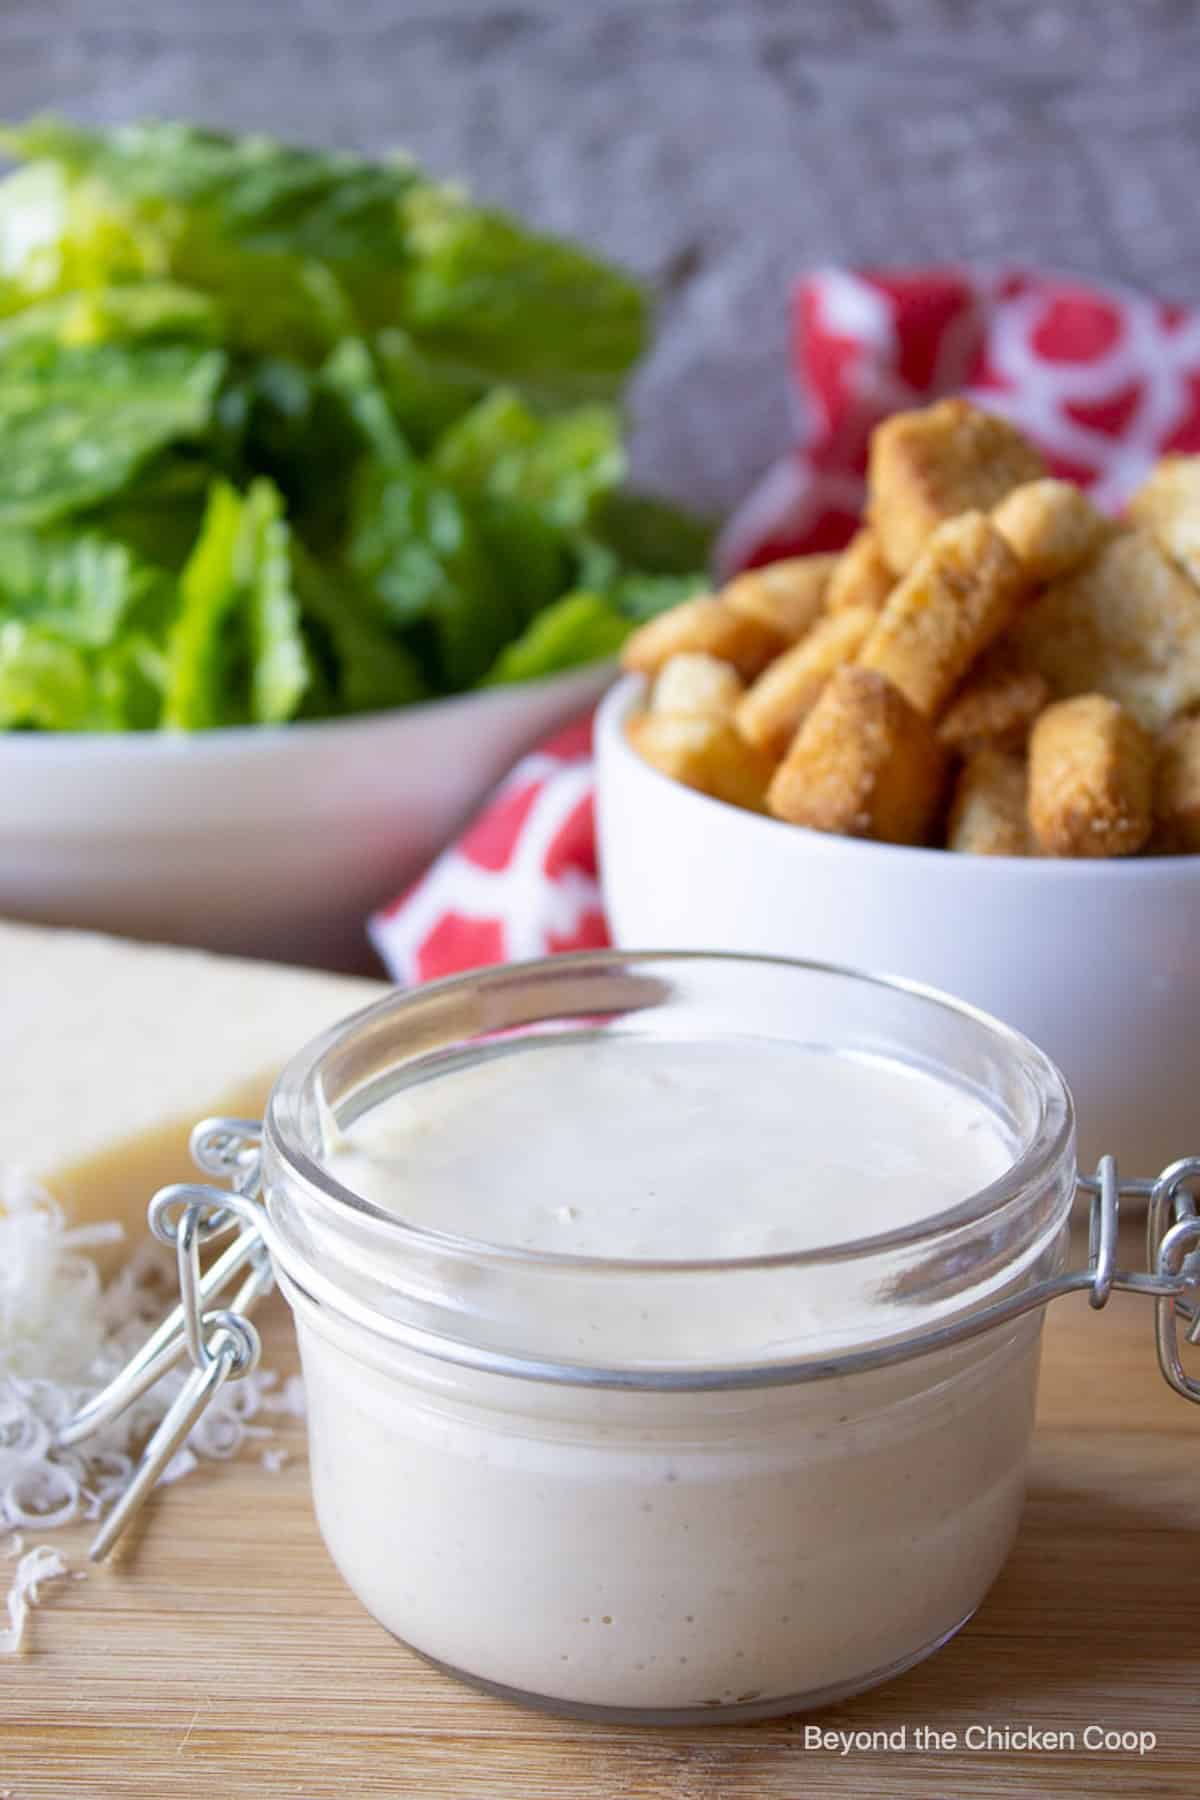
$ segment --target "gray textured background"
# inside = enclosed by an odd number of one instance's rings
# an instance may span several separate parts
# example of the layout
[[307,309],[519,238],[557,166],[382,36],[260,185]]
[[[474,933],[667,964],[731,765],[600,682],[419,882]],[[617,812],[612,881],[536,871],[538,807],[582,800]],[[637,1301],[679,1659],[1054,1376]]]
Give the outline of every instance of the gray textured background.
[[658,349],[637,386],[635,445],[637,473],[685,497],[725,505],[737,499],[787,438],[783,366],[788,278],[805,264],[833,259],[1038,258],[1064,268],[1143,283],[1175,298],[1200,298],[1200,101],[1200,7],[1184,0],[766,0],[104,0],[0,0],[0,113],[10,117],[49,107],[88,121],[171,114],[346,146],[406,145],[431,166],[545,226],[582,235],[654,280],[662,296]]

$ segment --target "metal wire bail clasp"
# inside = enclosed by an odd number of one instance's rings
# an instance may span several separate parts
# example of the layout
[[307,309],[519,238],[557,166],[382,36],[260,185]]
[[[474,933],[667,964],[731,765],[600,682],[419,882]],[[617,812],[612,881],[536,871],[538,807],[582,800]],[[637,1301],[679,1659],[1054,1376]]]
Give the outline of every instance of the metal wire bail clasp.
[[[246,1376],[256,1367],[262,1350],[259,1336],[248,1315],[273,1284],[271,1264],[259,1226],[261,1211],[257,1196],[261,1178],[260,1127],[256,1120],[208,1119],[196,1126],[189,1139],[192,1157],[202,1171],[229,1180],[229,1189],[190,1183],[175,1184],[157,1192],[148,1206],[149,1228],[160,1241],[175,1247],[180,1300],[130,1363],[57,1434],[63,1447],[76,1443],[117,1416],[187,1354],[194,1368],[147,1444],[131,1484],[109,1514],[88,1552],[94,1562],[107,1556],[143,1504],[171,1458],[225,1382]],[[240,1222],[242,1230],[204,1272],[201,1265],[201,1248],[231,1231]],[[227,1309],[210,1305],[239,1275],[242,1279]]]
[[[1200,1381],[1187,1375],[1179,1349],[1179,1321],[1183,1320],[1188,1344],[1200,1344],[1200,1215],[1192,1188],[1200,1183],[1200,1157],[1182,1159],[1168,1166],[1155,1180],[1120,1180],[1115,1159],[1108,1155],[1100,1160],[1095,1177],[1080,1177],[1079,1189],[1091,1197],[1089,1296],[1092,1307],[1103,1308],[1113,1288],[1142,1293],[1154,1299],[1156,1349],[1161,1372],[1171,1387],[1183,1397],[1200,1404]],[[1117,1265],[1119,1208],[1121,1197],[1147,1200],[1146,1272],[1121,1272]]]
[[1186,1341],[1191,1345],[1200,1344],[1200,1214],[1193,1189],[1200,1180],[1200,1158],[1188,1158],[1170,1165],[1152,1186],[1147,1217],[1147,1259],[1164,1278],[1187,1279],[1189,1284],[1182,1293],[1162,1296],[1156,1304],[1156,1341],[1160,1366],[1167,1381],[1181,1395],[1200,1402],[1200,1381],[1187,1376],[1181,1359],[1179,1343],[1179,1320],[1183,1319]]

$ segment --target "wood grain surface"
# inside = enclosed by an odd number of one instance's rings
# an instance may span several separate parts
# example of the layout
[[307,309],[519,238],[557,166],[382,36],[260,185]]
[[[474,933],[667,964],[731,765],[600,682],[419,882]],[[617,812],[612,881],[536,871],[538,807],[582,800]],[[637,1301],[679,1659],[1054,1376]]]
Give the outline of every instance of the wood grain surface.
[[[466,1690],[395,1644],[340,1584],[310,1515],[302,1426],[282,1431],[291,1459],[274,1475],[249,1451],[235,1464],[210,1464],[156,1498],[141,1537],[122,1564],[52,1588],[31,1621],[27,1653],[0,1666],[0,1795],[10,1800],[228,1800],[245,1795],[260,1800],[530,1800],[571,1795],[593,1800],[797,1800],[810,1794],[924,1800],[967,1794],[1195,1796],[1200,1759],[1200,1419],[1166,1389],[1154,1364],[1148,1303],[1120,1295],[1098,1316],[1078,1296],[1051,1308],[1027,1511],[1015,1553],[973,1624],[939,1656],[889,1686],[821,1715],[822,1726],[848,1731],[908,1728],[909,1749],[841,1754],[805,1747],[805,1720],[672,1730],[599,1727],[545,1717]],[[922,1752],[910,1746],[918,1725],[964,1734],[970,1725],[1083,1731],[1088,1725],[1157,1735],[1148,1755],[1075,1752]],[[263,1319],[269,1367],[295,1367],[287,1309],[275,1299]],[[82,1567],[83,1532],[57,1534]]]

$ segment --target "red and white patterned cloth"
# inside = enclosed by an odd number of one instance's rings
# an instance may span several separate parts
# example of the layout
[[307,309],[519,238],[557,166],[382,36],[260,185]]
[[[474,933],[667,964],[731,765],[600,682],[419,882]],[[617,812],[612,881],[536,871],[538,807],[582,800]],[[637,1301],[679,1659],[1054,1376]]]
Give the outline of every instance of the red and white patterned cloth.
[[[796,413],[796,445],[769,473],[727,526],[718,549],[722,573],[797,553],[841,547],[858,523],[869,431],[886,414],[958,391],[1018,424],[1043,451],[1055,473],[1082,483],[1104,510],[1118,511],[1158,455],[1200,451],[1200,309],[1169,304],[1130,290],[1099,287],[1023,269],[881,271],[826,269],[799,281],[793,298],[790,378]],[[607,939],[596,870],[588,722],[582,722],[521,761],[459,841],[440,856],[421,880],[369,922],[372,941],[392,975],[405,985],[489,963],[605,944]]]

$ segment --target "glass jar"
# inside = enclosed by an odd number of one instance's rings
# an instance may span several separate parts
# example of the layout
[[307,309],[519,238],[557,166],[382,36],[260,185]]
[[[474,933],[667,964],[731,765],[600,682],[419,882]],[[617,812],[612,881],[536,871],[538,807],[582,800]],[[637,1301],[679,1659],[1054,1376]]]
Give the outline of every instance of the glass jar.
[[[1037,1048],[988,1017],[924,989],[837,969],[739,956],[610,952],[498,969],[387,999],[321,1038],[291,1063],[273,1092],[263,1133],[263,1236],[296,1322],[308,1402],[313,1490],[322,1536],[348,1584],[385,1628],[430,1660],[487,1689],[568,1713],[649,1722],[764,1716],[830,1702],[888,1678],[936,1650],[971,1617],[1008,1553],[1020,1514],[1037,1376],[1042,1310],[1020,1313],[1021,1295],[1061,1274],[1076,1180],[1072,1102],[1058,1071]],[[410,1225],[343,1186],[331,1168],[330,1144],[394,1093],[415,1083],[449,1083],[511,1039],[565,1033],[654,1042],[755,1040],[891,1058],[975,1096],[1003,1128],[1013,1159],[999,1180],[916,1223],[866,1237],[856,1228],[854,1192],[818,1248],[720,1260],[631,1261],[527,1251]],[[544,1180],[567,1193],[571,1170],[547,1166]],[[1000,1321],[980,1332],[974,1322],[992,1307]],[[729,1131],[738,1130],[737,1092],[730,1093]]]

